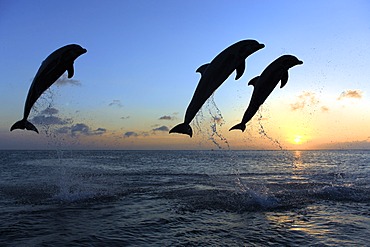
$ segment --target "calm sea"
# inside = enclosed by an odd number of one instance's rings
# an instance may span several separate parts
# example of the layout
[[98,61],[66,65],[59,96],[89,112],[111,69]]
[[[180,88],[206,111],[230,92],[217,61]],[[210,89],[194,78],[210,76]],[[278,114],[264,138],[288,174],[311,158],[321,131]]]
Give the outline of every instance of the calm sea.
[[0,246],[292,246],[370,246],[370,151],[0,151]]

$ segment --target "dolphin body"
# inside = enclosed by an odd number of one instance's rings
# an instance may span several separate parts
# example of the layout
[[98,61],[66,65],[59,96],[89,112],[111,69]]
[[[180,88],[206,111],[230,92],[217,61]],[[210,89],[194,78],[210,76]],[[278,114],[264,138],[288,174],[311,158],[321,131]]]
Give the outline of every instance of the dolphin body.
[[201,77],[191,101],[186,111],[184,122],[176,126],[169,131],[169,133],[175,133],[186,134],[192,137],[192,129],[189,124],[206,101],[213,93],[231,74],[236,69],[236,75],[235,79],[238,80],[243,74],[245,70],[245,60],[248,56],[265,47],[263,44],[261,44],[254,40],[242,40],[228,47],[215,57],[210,63],[201,66],[195,71],[200,73]]
[[24,111],[23,119],[19,121],[12,125],[10,131],[17,129],[23,129],[32,130],[39,133],[37,129],[31,122],[27,121],[27,119],[34,104],[41,95],[45,91],[66,71],[68,71],[68,78],[72,78],[74,74],[74,69],[73,65],[75,60],[81,55],[87,52],[87,50],[76,44],[71,44],[65,46],[58,49],[52,53],[43,61],[34,78],[29,90],[25,104]]
[[290,55],[284,55],[274,60],[271,64],[267,66],[260,76],[257,76],[249,81],[248,85],[254,85],[254,90],[249,105],[243,116],[241,123],[238,124],[232,127],[230,130],[240,129],[243,133],[246,127],[246,123],[251,120],[254,115],[255,115],[259,108],[265,101],[270,94],[277,85],[280,80],[281,84],[280,88],[283,88],[286,84],[288,80],[288,70],[294,66],[299,65],[304,63],[294,56]]

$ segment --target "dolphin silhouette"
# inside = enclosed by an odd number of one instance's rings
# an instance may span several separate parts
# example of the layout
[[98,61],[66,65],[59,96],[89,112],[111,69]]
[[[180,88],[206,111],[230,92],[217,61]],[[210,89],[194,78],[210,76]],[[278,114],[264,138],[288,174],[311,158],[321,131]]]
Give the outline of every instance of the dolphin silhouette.
[[12,125],[10,131],[17,129],[23,129],[32,130],[39,133],[37,129],[31,122],[27,121],[27,119],[34,104],[41,95],[45,91],[66,71],[68,71],[68,78],[72,78],[74,74],[74,69],[73,65],[75,60],[81,55],[87,52],[87,50],[76,44],[71,44],[60,48],[55,51],[48,56],[42,63],[35,76],[28,92],[27,98],[25,103],[23,119],[19,121]]
[[267,66],[260,76],[257,76],[249,81],[248,85],[254,85],[254,90],[249,105],[243,116],[241,123],[237,124],[229,130],[240,129],[243,133],[246,127],[246,123],[253,117],[260,107],[271,93],[281,79],[281,84],[280,88],[283,88],[286,84],[288,80],[288,71],[291,67],[302,64],[304,63],[294,56],[290,55],[284,55],[274,60],[271,64]]
[[169,133],[175,133],[186,134],[192,137],[192,129],[189,124],[206,101],[213,93],[231,74],[236,69],[236,75],[235,80],[238,80],[243,74],[245,70],[245,60],[248,56],[265,47],[264,45],[259,43],[255,40],[242,40],[228,47],[215,57],[209,64],[204,64],[195,71],[201,73],[201,78],[199,82],[189,105],[186,111],[184,122],[176,126],[169,131]]

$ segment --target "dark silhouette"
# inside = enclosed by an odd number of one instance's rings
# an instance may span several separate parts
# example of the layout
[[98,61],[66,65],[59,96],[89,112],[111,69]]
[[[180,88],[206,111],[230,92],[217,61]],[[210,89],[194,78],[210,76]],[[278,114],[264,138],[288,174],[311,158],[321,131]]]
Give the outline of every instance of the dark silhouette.
[[74,44],[70,44],[60,48],[49,55],[42,63],[34,78],[29,90],[25,104],[24,111],[23,119],[17,122],[11,127],[10,131],[17,129],[23,129],[32,130],[39,133],[36,127],[31,123],[27,119],[34,104],[41,95],[45,91],[66,71],[68,71],[68,78],[72,78],[74,74],[74,69],[73,65],[75,60],[81,55],[87,52],[87,50],[78,45]]
[[186,134],[192,137],[192,130],[189,124],[206,101],[213,93],[231,74],[236,69],[236,80],[238,80],[243,74],[245,70],[245,60],[247,57],[260,49],[264,48],[264,45],[254,40],[242,40],[228,47],[215,57],[209,64],[204,64],[195,71],[201,73],[201,77],[192,99],[186,111],[184,122],[176,126],[169,131],[169,133],[175,133]]
[[304,64],[294,56],[290,55],[283,55],[268,65],[261,75],[254,78],[249,81],[248,85],[254,85],[254,90],[248,107],[244,114],[242,121],[238,124],[232,127],[230,130],[239,129],[244,132],[246,127],[246,123],[253,117],[260,107],[271,93],[281,79],[281,84],[280,88],[284,87],[288,80],[288,69],[296,65]]

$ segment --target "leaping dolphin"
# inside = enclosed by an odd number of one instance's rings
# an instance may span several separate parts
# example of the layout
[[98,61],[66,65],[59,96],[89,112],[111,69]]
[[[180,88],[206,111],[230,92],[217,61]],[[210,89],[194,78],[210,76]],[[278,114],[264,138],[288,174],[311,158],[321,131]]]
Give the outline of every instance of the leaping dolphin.
[[27,119],[34,104],[41,95],[45,91],[66,71],[68,71],[68,78],[72,78],[74,74],[74,69],[73,65],[75,60],[81,55],[87,52],[87,50],[76,44],[71,44],[65,46],[58,49],[52,53],[43,61],[34,78],[29,90],[25,104],[24,111],[23,119],[19,121],[12,125],[10,131],[17,129],[23,129],[32,130],[39,133],[37,129],[31,122],[27,121]]
[[260,76],[257,76],[249,81],[248,85],[253,85],[254,89],[249,105],[243,116],[241,123],[237,124],[229,130],[240,129],[243,133],[246,127],[246,123],[253,117],[260,107],[271,93],[281,79],[281,84],[280,88],[283,88],[286,84],[288,80],[288,70],[294,66],[299,65],[304,63],[294,56],[290,55],[284,55],[274,60],[271,64],[267,66]]
[[204,64],[195,71],[200,73],[201,77],[191,101],[186,111],[184,122],[176,126],[169,131],[169,133],[175,133],[186,134],[192,137],[192,129],[189,124],[206,101],[213,93],[231,74],[236,69],[236,75],[235,80],[238,80],[243,74],[245,70],[245,60],[248,56],[265,47],[264,45],[259,43],[255,40],[242,40],[228,47],[215,57],[209,64]]

